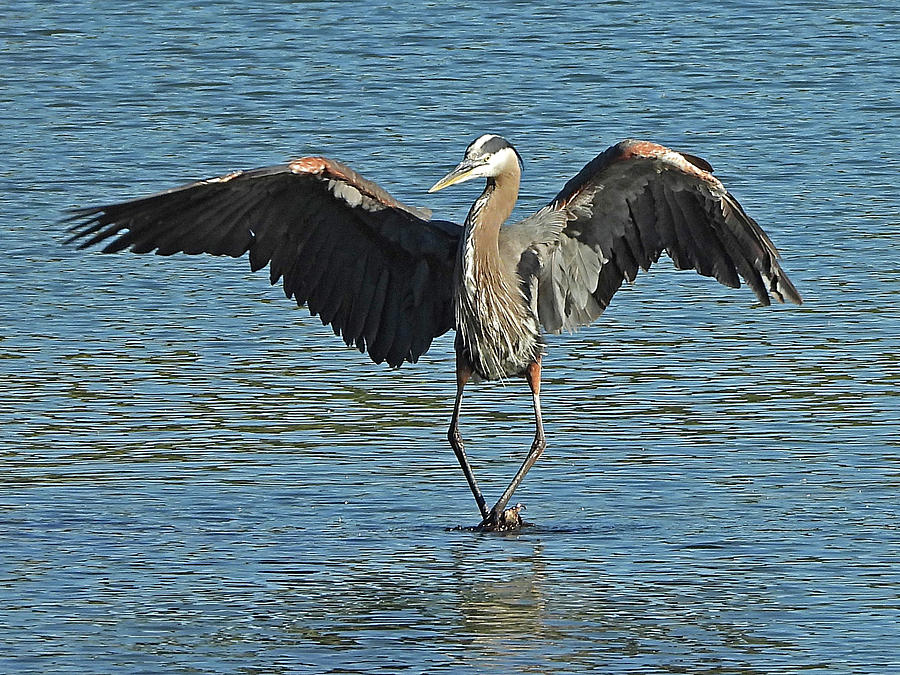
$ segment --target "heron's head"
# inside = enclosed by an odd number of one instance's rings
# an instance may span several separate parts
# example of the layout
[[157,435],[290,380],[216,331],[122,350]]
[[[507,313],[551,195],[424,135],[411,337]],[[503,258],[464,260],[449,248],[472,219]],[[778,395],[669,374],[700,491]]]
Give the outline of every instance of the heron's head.
[[521,157],[512,145],[502,137],[492,134],[486,134],[473,141],[466,150],[464,158],[460,164],[427,191],[435,192],[451,185],[477,178],[495,178],[506,173],[515,173],[517,176],[522,164]]

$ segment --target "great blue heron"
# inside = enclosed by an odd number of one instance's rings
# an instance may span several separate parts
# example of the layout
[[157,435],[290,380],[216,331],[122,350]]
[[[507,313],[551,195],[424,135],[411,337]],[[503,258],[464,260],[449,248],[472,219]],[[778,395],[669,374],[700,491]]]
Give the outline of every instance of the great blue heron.
[[[473,178],[486,178],[485,190],[475,201],[462,225],[430,218],[430,210],[406,206],[343,164],[323,157],[303,157],[287,164],[232,173],[135,200],[73,211],[72,239],[83,249],[113,237],[102,252],[206,253],[239,257],[248,252],[252,271],[269,264],[272,285],[282,278],[284,291],[376,363],[416,362],[436,337],[455,327],[457,391],[448,437],[480,510],[483,530],[508,530],[520,525],[519,507],[506,508],[511,496],[546,446],[539,400],[543,331],[554,333],[587,325],[602,313],[624,280],[634,281],[639,269],[647,270],[666,251],[678,269],[693,269],[730,287],[739,287],[741,276],[764,306],[773,298],[801,304],[801,297],[778,263],[778,253],[769,238],[712,173],[712,167],[703,159],[646,141],[627,140],[611,147],[588,163],[546,207],[522,221],[503,226],[517,200],[521,171],[519,153],[502,137],[488,133],[468,145],[462,162],[430,189],[430,193]],[[489,509],[466,456],[458,426],[464,387],[471,378],[493,380],[524,375],[532,393],[536,435],[525,460],[497,502]]]

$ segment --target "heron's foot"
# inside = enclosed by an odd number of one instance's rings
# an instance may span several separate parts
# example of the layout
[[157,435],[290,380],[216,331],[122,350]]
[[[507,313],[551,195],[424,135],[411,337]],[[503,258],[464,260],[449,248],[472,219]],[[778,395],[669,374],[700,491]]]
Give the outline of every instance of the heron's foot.
[[520,529],[523,525],[523,520],[520,512],[525,510],[525,504],[517,503],[516,505],[499,512],[493,508],[476,529],[485,532],[508,532]]

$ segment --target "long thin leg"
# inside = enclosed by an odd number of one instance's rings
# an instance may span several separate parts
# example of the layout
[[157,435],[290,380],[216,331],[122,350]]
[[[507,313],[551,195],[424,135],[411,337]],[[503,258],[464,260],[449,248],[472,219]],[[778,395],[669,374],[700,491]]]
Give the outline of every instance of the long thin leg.
[[485,500],[478,486],[471,466],[468,461],[461,438],[458,424],[464,387],[472,375],[472,370],[462,355],[458,355],[456,361],[457,391],[454,408],[448,434],[448,439],[454,451],[479,508],[482,518],[487,518],[489,514]]
[[526,369],[526,378],[532,393],[536,427],[534,440],[528,455],[508,486],[483,522],[482,526],[490,527],[498,524],[505,508],[515,491],[537,459],[541,456],[546,446],[546,442],[543,427],[540,406],[540,389],[541,367],[540,357]]

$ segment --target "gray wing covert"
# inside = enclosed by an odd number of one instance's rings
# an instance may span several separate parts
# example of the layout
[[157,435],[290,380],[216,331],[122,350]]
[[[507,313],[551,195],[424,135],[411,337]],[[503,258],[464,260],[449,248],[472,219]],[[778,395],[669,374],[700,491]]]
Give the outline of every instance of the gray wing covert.
[[547,206],[531,216],[515,223],[500,228],[498,245],[501,259],[508,266],[507,273],[517,274],[522,284],[522,291],[527,301],[537,314],[537,283],[544,267],[551,254],[559,245],[560,235],[566,224],[566,214],[561,210]]
[[160,255],[204,253],[239,257],[248,252],[253,271],[269,265],[272,285],[282,278],[284,293],[317,315],[350,345],[368,353],[375,362],[398,366],[404,361],[414,362],[427,351],[433,339],[452,327],[452,273],[461,228],[453,223],[427,220],[431,212],[403,205],[378,186],[336,161],[318,157],[306,157],[284,165],[231,173],[132,201],[74,210],[71,240],[83,248],[109,240],[102,252],[109,253],[129,249],[137,253],[155,252]]
[[773,299],[801,304],[801,297],[778,263],[778,252],[767,235],[714,176],[705,160],[644,141],[627,140],[613,146],[586,165],[559,193],[549,207],[565,212],[568,221],[560,236],[560,244],[544,262],[539,283],[538,310],[541,323],[548,332],[571,331],[594,320],[603,312],[624,280],[633,281],[641,268],[646,272],[665,250],[678,269],[692,269],[727,286],[737,288],[742,277],[764,306]]

